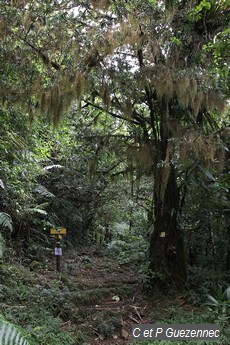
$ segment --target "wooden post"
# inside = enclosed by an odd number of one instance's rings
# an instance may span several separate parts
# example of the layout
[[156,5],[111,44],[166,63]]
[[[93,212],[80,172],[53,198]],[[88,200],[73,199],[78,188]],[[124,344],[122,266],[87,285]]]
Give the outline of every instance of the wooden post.
[[50,230],[50,234],[52,235],[56,235],[56,245],[54,255],[55,253],[56,259],[56,270],[59,274],[61,271],[61,262],[62,250],[61,243],[62,235],[66,235],[66,230],[65,228],[61,228],[57,230],[58,229],[53,228]]
[[61,270],[61,258],[62,252],[61,243],[59,237],[59,235],[57,235],[56,248],[55,247],[56,251],[56,268],[57,272],[59,272],[60,274]]

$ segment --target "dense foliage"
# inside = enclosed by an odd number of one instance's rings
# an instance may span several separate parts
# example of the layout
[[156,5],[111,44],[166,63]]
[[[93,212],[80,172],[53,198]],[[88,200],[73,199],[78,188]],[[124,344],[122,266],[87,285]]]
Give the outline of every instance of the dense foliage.
[[230,257],[228,228],[229,224],[229,127],[228,118],[229,80],[228,57],[229,31],[227,26],[229,17],[228,1],[203,0],[199,1],[106,1],[68,1],[2,0],[0,6],[0,213],[0,259],[11,263],[11,254],[18,256],[20,262],[27,265],[45,255],[51,243],[49,232],[52,227],[65,226],[69,231],[64,243],[69,249],[79,244],[104,244],[117,253],[117,260],[142,266],[143,280],[147,291],[157,288],[161,291],[190,287],[204,293],[214,293],[219,285],[226,289],[228,284]]

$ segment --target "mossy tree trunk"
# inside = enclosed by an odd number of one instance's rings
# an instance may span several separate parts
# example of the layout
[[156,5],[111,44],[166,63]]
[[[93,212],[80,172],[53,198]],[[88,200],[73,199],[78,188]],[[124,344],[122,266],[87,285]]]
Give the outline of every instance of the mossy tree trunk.
[[156,172],[155,181],[155,185],[156,185],[154,193],[155,197],[155,204],[154,213],[155,217],[154,224],[154,230],[151,234],[149,255],[150,261],[150,269],[156,273],[156,275],[153,281],[153,287],[161,288],[165,288],[168,284],[173,287],[177,288],[181,288],[185,285],[186,277],[184,248],[181,230],[178,222],[179,204],[179,196],[178,187],[176,181],[176,175],[175,168],[171,165],[166,189],[164,195],[163,200],[159,199],[158,183],[162,183],[162,176],[159,170]]
[[186,270],[183,239],[178,217],[180,212],[180,200],[179,189],[177,183],[177,171],[172,159],[173,152],[171,151],[170,144],[171,133],[167,125],[167,118],[173,115],[173,111],[171,111],[166,99],[162,99],[160,110],[161,114],[160,137],[157,143],[157,157],[154,172],[154,221],[153,231],[150,240],[150,248],[149,252],[150,268],[155,274],[153,281],[153,287],[162,289],[168,286],[176,288],[182,288],[186,280]]

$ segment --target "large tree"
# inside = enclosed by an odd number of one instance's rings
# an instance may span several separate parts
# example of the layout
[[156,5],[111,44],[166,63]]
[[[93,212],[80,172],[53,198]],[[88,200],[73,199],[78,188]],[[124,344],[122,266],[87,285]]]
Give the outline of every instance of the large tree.
[[[191,151],[200,162],[205,161],[206,165],[215,159],[214,137],[208,135],[216,130],[214,119],[224,110],[226,85],[220,76],[218,68],[213,69],[213,42],[225,31],[227,18],[227,1],[131,1],[127,2],[102,0],[94,1],[77,1],[40,2],[31,1],[3,1],[1,5],[1,40],[2,44],[1,55],[7,61],[5,65],[8,71],[1,85],[3,99],[8,102],[17,101],[28,106],[31,115],[36,112],[48,114],[55,123],[59,121],[61,115],[74,101],[78,101],[79,109],[93,107],[115,118],[117,126],[123,125],[132,136],[132,144],[127,147],[127,159],[132,168],[134,163],[138,173],[152,174],[154,181],[154,202],[153,229],[150,242],[150,267],[155,273],[154,281],[158,286],[167,281],[177,287],[183,286],[186,279],[186,272],[182,231],[179,220],[182,205],[179,186],[179,167],[184,162],[192,161],[189,157]],[[13,68],[13,64],[17,64],[17,69]]]

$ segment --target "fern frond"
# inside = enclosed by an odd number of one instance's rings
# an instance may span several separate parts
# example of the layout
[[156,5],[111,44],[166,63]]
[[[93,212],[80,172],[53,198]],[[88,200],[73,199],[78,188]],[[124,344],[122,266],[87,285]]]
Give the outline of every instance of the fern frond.
[[1,233],[0,234],[0,261],[3,257],[3,255],[5,243],[4,239]]
[[26,212],[30,214],[38,213],[43,215],[47,215],[47,211],[43,210],[44,209],[40,209],[36,207],[34,208],[29,208],[25,209]]
[[61,169],[64,167],[62,165],[56,164],[57,165],[52,165],[44,167],[42,170],[54,170]]
[[26,144],[25,139],[21,137],[15,133],[10,131],[8,131],[6,136],[5,141],[11,143],[11,144],[15,149],[19,149],[20,150],[26,148]]
[[0,226],[7,229],[11,231],[13,230],[13,224],[12,219],[10,215],[4,212],[0,212]]
[[5,189],[4,184],[1,178],[0,181],[0,187],[3,189]]
[[47,215],[47,211],[43,208],[46,208],[49,204],[50,203],[46,202],[41,204],[34,206],[36,207],[26,208],[25,207],[25,211],[30,214],[38,213],[43,215]]
[[17,327],[10,323],[2,319],[2,317],[0,314],[0,344],[9,345],[13,345],[11,344],[18,345],[30,345],[29,343],[22,334],[20,330]]
[[54,198],[55,196],[55,195],[47,190],[47,188],[41,185],[40,185],[36,188],[36,192],[37,192],[41,195],[47,198]]

